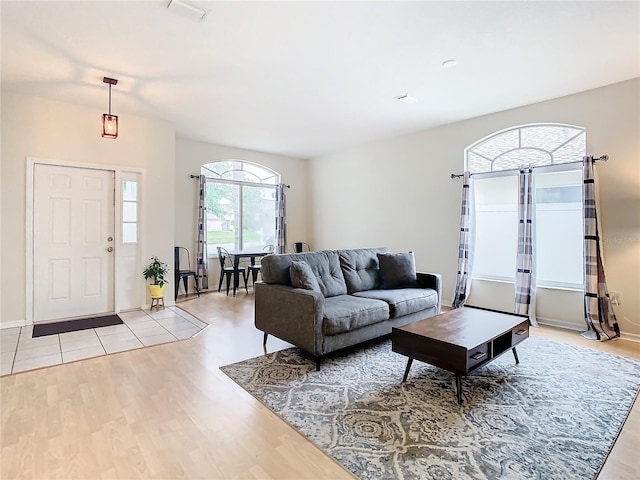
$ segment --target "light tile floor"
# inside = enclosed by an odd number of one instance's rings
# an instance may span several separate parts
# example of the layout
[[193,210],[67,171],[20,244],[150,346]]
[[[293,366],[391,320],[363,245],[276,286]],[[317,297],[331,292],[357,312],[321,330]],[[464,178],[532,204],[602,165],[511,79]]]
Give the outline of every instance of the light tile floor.
[[56,365],[113,353],[190,338],[208,326],[189,313],[172,306],[162,310],[151,312],[147,310],[118,313],[124,324],[32,338],[33,326],[4,329],[0,330],[0,376],[48,366]]

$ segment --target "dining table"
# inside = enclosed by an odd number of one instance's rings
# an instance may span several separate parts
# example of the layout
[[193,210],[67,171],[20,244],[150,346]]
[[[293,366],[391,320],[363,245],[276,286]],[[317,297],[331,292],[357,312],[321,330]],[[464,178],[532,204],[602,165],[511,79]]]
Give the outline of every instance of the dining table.
[[239,283],[239,266],[241,259],[246,258],[250,258],[251,265],[255,265],[256,259],[268,255],[273,252],[261,250],[242,250],[240,251],[230,251],[229,254],[232,257],[234,269],[233,286],[233,295],[235,298]]

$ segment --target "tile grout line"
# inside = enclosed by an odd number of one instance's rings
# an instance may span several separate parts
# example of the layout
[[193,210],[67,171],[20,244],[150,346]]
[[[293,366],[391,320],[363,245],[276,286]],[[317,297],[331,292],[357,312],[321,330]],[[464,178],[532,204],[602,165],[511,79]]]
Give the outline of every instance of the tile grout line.
[[[190,324],[195,327],[196,327],[200,330],[190,337],[187,338],[191,338],[205,328],[195,324],[185,317],[176,312],[176,308],[179,309],[179,307],[171,306],[167,308],[167,309],[177,314],[181,319],[185,320]],[[159,323],[157,319],[151,317],[154,321],[164,328],[178,340],[181,340],[176,335],[161,324]],[[206,326],[207,324],[198,320],[201,323]],[[184,312],[186,313],[190,315],[188,312]],[[161,319],[158,320],[162,320],[162,317]]]
[[[201,324],[208,325],[207,323],[199,319],[194,315],[184,310],[177,306],[175,306],[176,311],[180,317],[184,318],[195,326],[197,327],[200,326],[192,322],[189,318],[185,316],[180,313],[181,312],[192,317]],[[206,327],[202,327],[201,330],[205,328]]]
[[15,362],[16,360],[18,347],[22,333],[22,331],[23,327],[20,327],[20,331],[18,333],[18,339],[15,346],[13,358],[10,371],[9,374],[12,374],[15,366]]
[[104,355],[108,355],[108,353],[105,348],[100,337],[100,335],[98,335],[98,333],[95,328],[93,329],[94,333],[98,339],[99,342],[101,347],[105,353],[104,354]]
[[[178,313],[181,317],[185,318],[191,322],[192,324],[190,317],[194,319],[195,321],[204,325],[208,325],[208,323],[204,322],[194,315],[194,314],[182,309],[182,308],[177,306],[174,308],[179,311]],[[189,317],[186,316],[187,314]],[[197,324],[196,327],[198,326]]]
[[[104,354],[97,356],[102,356],[107,354],[106,350],[100,339],[100,337],[96,331],[96,327],[91,329],[87,329],[93,331],[94,335],[97,337]],[[65,362],[64,359],[63,353],[61,351],[62,359],[62,363],[68,363],[72,363],[79,360],[72,360],[69,362]],[[83,347],[73,350],[69,350],[69,352],[80,350],[87,348],[91,348],[89,347]],[[84,359],[92,358],[97,358],[95,357],[88,357]]]
[[[179,339],[171,332],[162,325],[155,319],[152,317],[146,312],[144,312],[147,316],[153,320],[156,324],[162,328],[174,338],[175,338],[175,342],[181,340]],[[129,329],[138,340],[141,344],[142,343],[144,347],[148,346],[144,344],[140,337],[132,330],[128,324],[126,325]],[[170,342],[164,342],[167,343],[172,343]]]
[[[104,355],[100,355],[102,356],[109,355],[112,353],[108,352],[103,342],[101,337],[96,330],[98,329],[93,329],[95,334],[96,334],[104,352],[105,352]],[[123,324],[126,325],[130,332],[135,336],[128,325],[123,320]],[[112,352],[115,353],[121,353],[119,352]],[[108,336],[110,335],[104,335],[106,336],[104,337]]]
[[154,321],[154,322],[160,326],[164,329],[177,340],[180,340],[168,329],[161,324],[155,319],[149,315]]
[[[19,349],[20,340],[23,334],[23,328],[27,328],[29,326],[20,327],[18,335],[18,340],[14,352],[13,360],[10,373],[8,374],[19,373],[23,372],[14,372],[15,366],[16,366],[17,352]],[[58,365],[64,363],[62,357],[61,343],[60,339],[59,334],[55,334],[58,338],[58,346],[60,357],[61,362],[59,364],[47,365],[50,366]],[[31,357],[30,360],[32,360],[40,357]],[[41,355],[44,356],[55,355],[53,354]],[[34,337],[32,332],[31,339],[35,338]],[[26,348],[22,350],[29,350],[29,348]],[[36,346],[31,348],[37,348]],[[22,370],[25,371],[30,371],[28,370]]]

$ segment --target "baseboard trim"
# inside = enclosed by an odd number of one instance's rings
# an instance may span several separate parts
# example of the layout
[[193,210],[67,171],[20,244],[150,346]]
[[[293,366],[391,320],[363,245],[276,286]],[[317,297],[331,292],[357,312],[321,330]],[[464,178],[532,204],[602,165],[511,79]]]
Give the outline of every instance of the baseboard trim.
[[[544,325],[577,331],[581,332],[586,330],[586,325],[579,325],[574,323],[553,319],[541,317],[536,317],[539,323]],[[638,343],[640,343],[640,334],[621,332],[620,337],[622,339]]]
[[4,322],[0,324],[0,329],[4,329],[20,327],[26,326],[26,320],[14,320],[16,321]]
[[580,325],[572,322],[563,321],[561,320],[543,317],[535,316],[539,324],[560,328],[581,332],[587,329],[585,324]]
[[632,342],[640,343],[640,334],[629,333],[621,332],[621,338]]
[[[586,325],[549,318],[536,316],[536,318],[539,324],[580,332],[581,332],[586,330]],[[640,334],[621,332],[620,338],[633,342],[640,343]],[[442,300],[442,306],[452,307],[452,301],[448,301]]]

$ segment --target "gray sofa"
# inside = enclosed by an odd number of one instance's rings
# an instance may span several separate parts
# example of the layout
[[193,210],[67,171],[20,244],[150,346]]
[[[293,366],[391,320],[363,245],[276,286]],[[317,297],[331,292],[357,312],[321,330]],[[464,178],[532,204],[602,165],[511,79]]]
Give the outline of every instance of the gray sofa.
[[255,326],[264,333],[265,346],[269,334],[293,344],[314,356],[319,370],[321,357],[334,351],[389,334],[393,326],[400,326],[439,314],[441,307],[441,275],[429,273],[416,273],[413,253],[391,254],[386,247],[361,249],[311,252],[292,254],[269,255],[263,258],[261,264],[262,282],[255,283]]

